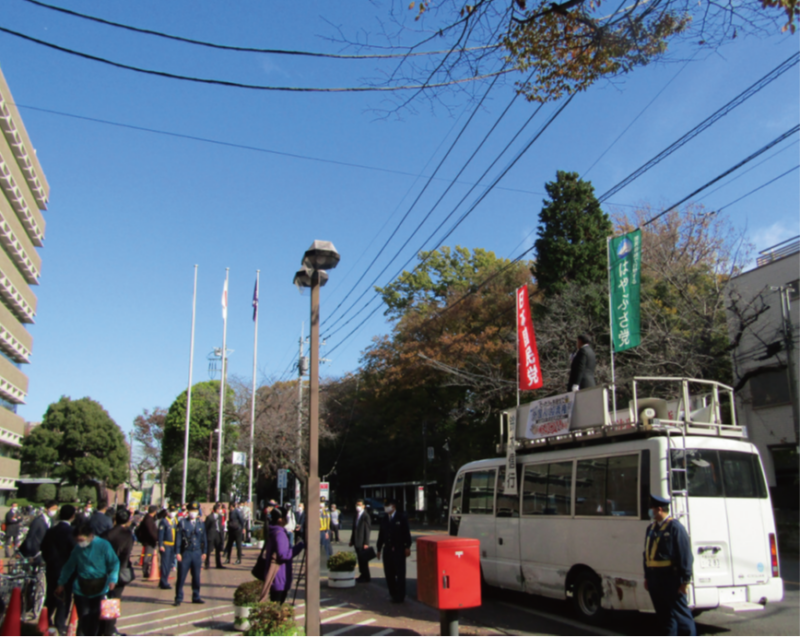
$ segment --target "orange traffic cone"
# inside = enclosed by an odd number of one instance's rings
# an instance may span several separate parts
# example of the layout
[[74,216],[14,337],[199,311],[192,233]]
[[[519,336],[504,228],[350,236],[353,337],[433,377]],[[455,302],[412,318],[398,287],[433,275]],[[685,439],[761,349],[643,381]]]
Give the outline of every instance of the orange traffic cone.
[[152,559],[151,563],[149,576],[147,581],[160,581],[159,556],[158,550],[155,550]]
[[1,636],[16,636],[21,635],[21,589],[15,586],[12,591],[10,600],[0,632]]
[[74,637],[77,635],[78,617],[77,607],[73,603],[69,621],[67,635],[70,637]]
[[0,555],[0,574],[3,574],[4,572],[4,564],[3,559]]
[[48,613],[46,607],[42,609],[38,622],[38,630],[41,635],[48,635],[50,627]]

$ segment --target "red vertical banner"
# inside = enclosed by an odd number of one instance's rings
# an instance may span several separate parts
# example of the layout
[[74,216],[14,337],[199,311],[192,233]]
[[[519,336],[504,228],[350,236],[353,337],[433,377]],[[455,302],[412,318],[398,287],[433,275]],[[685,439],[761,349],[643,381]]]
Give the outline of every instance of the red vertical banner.
[[526,391],[538,389],[543,386],[543,381],[528,297],[527,285],[517,289],[517,322],[518,344],[519,390]]

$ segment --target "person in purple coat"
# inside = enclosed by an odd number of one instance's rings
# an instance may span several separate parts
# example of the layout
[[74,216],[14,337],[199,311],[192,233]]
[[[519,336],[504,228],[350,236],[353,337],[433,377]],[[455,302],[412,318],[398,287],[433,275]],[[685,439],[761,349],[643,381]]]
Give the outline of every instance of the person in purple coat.
[[272,583],[269,594],[271,602],[284,603],[292,584],[292,559],[306,547],[302,541],[292,547],[285,529],[286,521],[280,508],[275,508],[270,512],[269,521],[269,536],[270,548],[267,556],[269,564],[272,560],[272,556],[275,555],[279,568]]

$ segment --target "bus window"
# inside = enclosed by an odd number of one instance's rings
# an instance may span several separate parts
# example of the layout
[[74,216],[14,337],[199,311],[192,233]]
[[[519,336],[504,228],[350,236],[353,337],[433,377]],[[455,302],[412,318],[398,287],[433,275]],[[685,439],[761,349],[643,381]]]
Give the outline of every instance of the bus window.
[[576,480],[576,492],[575,515],[582,516],[606,515],[605,492],[606,477],[608,465],[607,458],[583,460],[578,461]]
[[629,456],[613,457],[608,459],[607,490],[606,494],[607,514],[618,516],[638,516],[637,490],[638,472],[638,456],[631,455]]
[[572,474],[572,461],[565,462],[526,466],[523,484],[523,515],[570,515],[570,501]]
[[767,492],[758,458],[755,454],[735,451],[719,451],[723,477],[725,496],[735,498],[767,498]]
[[575,515],[582,516],[608,516],[639,517],[638,509],[639,491],[638,487],[639,459],[638,455],[628,455],[616,457],[580,460],[577,465]]
[[519,495],[505,495],[504,489],[505,485],[505,474],[506,470],[505,466],[501,466],[498,472],[496,502],[496,517],[519,518]]
[[[723,487],[720,479],[718,454],[716,450],[708,450],[688,449],[686,453],[686,466],[689,484],[689,495],[695,497],[723,497]],[[684,469],[684,450],[672,450],[671,463],[673,469]],[[672,491],[681,491],[685,489],[685,480],[683,472],[673,472],[672,477]]]
[[451,510],[451,515],[461,515],[462,511],[462,493],[464,482],[464,473],[458,475],[454,486]]
[[481,514],[492,515],[494,511],[493,501],[494,497],[495,477],[495,471],[493,470],[469,472],[466,476],[463,501],[463,514]]

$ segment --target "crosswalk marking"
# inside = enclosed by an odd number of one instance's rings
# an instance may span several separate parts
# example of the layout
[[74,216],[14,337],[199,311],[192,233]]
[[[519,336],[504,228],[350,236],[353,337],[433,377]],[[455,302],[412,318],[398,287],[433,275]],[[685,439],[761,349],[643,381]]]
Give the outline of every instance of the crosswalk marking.
[[356,609],[358,610],[353,610],[339,615],[327,618],[319,623],[324,624],[349,616],[362,612],[363,611]]
[[[231,606],[226,604],[213,607],[209,607],[198,610],[162,618],[161,621],[172,620],[202,613],[207,613],[222,609],[231,608]],[[160,620],[155,619],[131,625],[120,625],[123,623],[121,619],[118,622],[119,627],[127,630],[141,626],[144,626]],[[128,619],[137,619],[143,615],[138,615],[136,617],[132,617]]]
[[[162,626],[156,629],[144,632],[138,633],[142,635],[156,634],[163,635],[164,631],[176,628],[186,627],[188,622],[179,622],[179,623],[166,626]],[[234,611],[228,611],[230,612],[223,613],[208,617],[207,619],[213,620],[230,615],[234,615]],[[197,628],[195,628],[193,632],[197,632]]]
[[343,634],[357,627],[362,626],[368,625],[374,623],[377,619],[371,618],[352,625],[347,625],[341,628],[331,632],[325,633],[325,637],[329,637]]
[[389,635],[393,633],[393,629],[389,628],[390,629],[385,629],[381,631],[374,634],[373,637],[377,637]]

